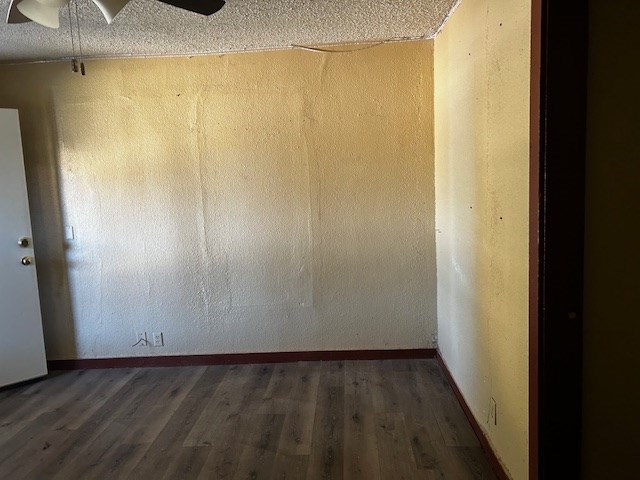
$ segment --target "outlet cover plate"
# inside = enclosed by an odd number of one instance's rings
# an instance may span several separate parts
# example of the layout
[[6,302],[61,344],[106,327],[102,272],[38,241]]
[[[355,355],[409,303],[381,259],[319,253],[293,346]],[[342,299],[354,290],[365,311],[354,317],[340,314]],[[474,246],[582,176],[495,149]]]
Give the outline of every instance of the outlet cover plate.
[[163,333],[161,332],[153,332],[152,335],[153,346],[158,347],[164,346],[164,342]]
[[490,403],[489,414],[488,423],[491,425],[497,425],[497,407],[495,399],[492,396],[490,399]]

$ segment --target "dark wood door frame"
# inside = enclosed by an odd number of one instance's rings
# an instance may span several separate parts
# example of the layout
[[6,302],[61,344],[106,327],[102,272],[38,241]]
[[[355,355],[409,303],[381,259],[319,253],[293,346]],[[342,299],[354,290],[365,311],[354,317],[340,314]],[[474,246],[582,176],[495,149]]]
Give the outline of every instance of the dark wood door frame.
[[582,347],[584,208],[588,23],[588,2],[573,0],[532,0],[531,109],[530,266],[530,479],[580,478],[581,454]]

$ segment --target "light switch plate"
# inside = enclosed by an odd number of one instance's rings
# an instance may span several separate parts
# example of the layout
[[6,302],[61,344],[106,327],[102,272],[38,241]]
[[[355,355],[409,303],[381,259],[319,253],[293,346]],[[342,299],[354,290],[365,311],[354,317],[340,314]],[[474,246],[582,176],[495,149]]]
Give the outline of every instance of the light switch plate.
[[69,241],[73,241],[75,239],[74,228],[73,226],[69,225],[65,225],[64,228],[64,236],[65,240]]

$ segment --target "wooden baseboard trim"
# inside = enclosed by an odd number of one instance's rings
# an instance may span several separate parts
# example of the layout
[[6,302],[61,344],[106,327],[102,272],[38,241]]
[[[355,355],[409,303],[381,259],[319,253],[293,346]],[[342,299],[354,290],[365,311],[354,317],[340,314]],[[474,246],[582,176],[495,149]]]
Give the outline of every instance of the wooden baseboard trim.
[[483,450],[487,456],[494,472],[500,480],[512,480],[504,466],[494,451],[489,441],[476,418],[471,411],[462,393],[450,372],[446,363],[438,350],[436,353],[436,358],[453,391],[459,402],[477,437]]
[[436,349],[397,349],[395,350],[360,350],[326,351],[278,352],[197,355],[159,356],[83,359],[51,360],[47,361],[49,370],[97,369],[102,368],[165,367],[234,364],[285,363],[303,361],[371,360],[398,359],[419,359],[436,357]]

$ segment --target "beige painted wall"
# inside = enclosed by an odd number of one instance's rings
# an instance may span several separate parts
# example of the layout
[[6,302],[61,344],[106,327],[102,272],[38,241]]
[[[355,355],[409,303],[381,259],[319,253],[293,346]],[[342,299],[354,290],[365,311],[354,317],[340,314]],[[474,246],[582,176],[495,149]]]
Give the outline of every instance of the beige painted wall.
[[[432,74],[432,42],[410,42],[381,46],[352,53],[331,54],[291,51],[193,58],[88,61],[86,78],[71,73],[67,63],[0,67],[0,106],[20,108],[40,279],[48,358],[340,349],[430,348],[436,329],[436,287],[434,217]],[[165,332],[165,348],[132,347],[135,331]],[[76,239],[64,242],[64,226],[73,226]]]
[[[510,474],[517,480],[528,477],[528,235],[530,2],[523,0],[463,0],[435,41],[434,66],[436,172],[436,228],[438,283],[438,334],[441,353],[466,400]],[[497,425],[488,420],[491,398],[497,403]]]
[[640,400],[640,361],[637,353],[640,328],[637,306],[640,289],[640,144],[637,139],[640,128],[638,86],[640,82],[640,68],[636,62],[640,16],[640,4],[632,0],[617,1],[615,9],[607,0],[590,0],[590,12],[587,141],[584,321],[583,478],[593,480],[607,478],[628,479],[637,477],[638,437],[640,430],[638,407]]

